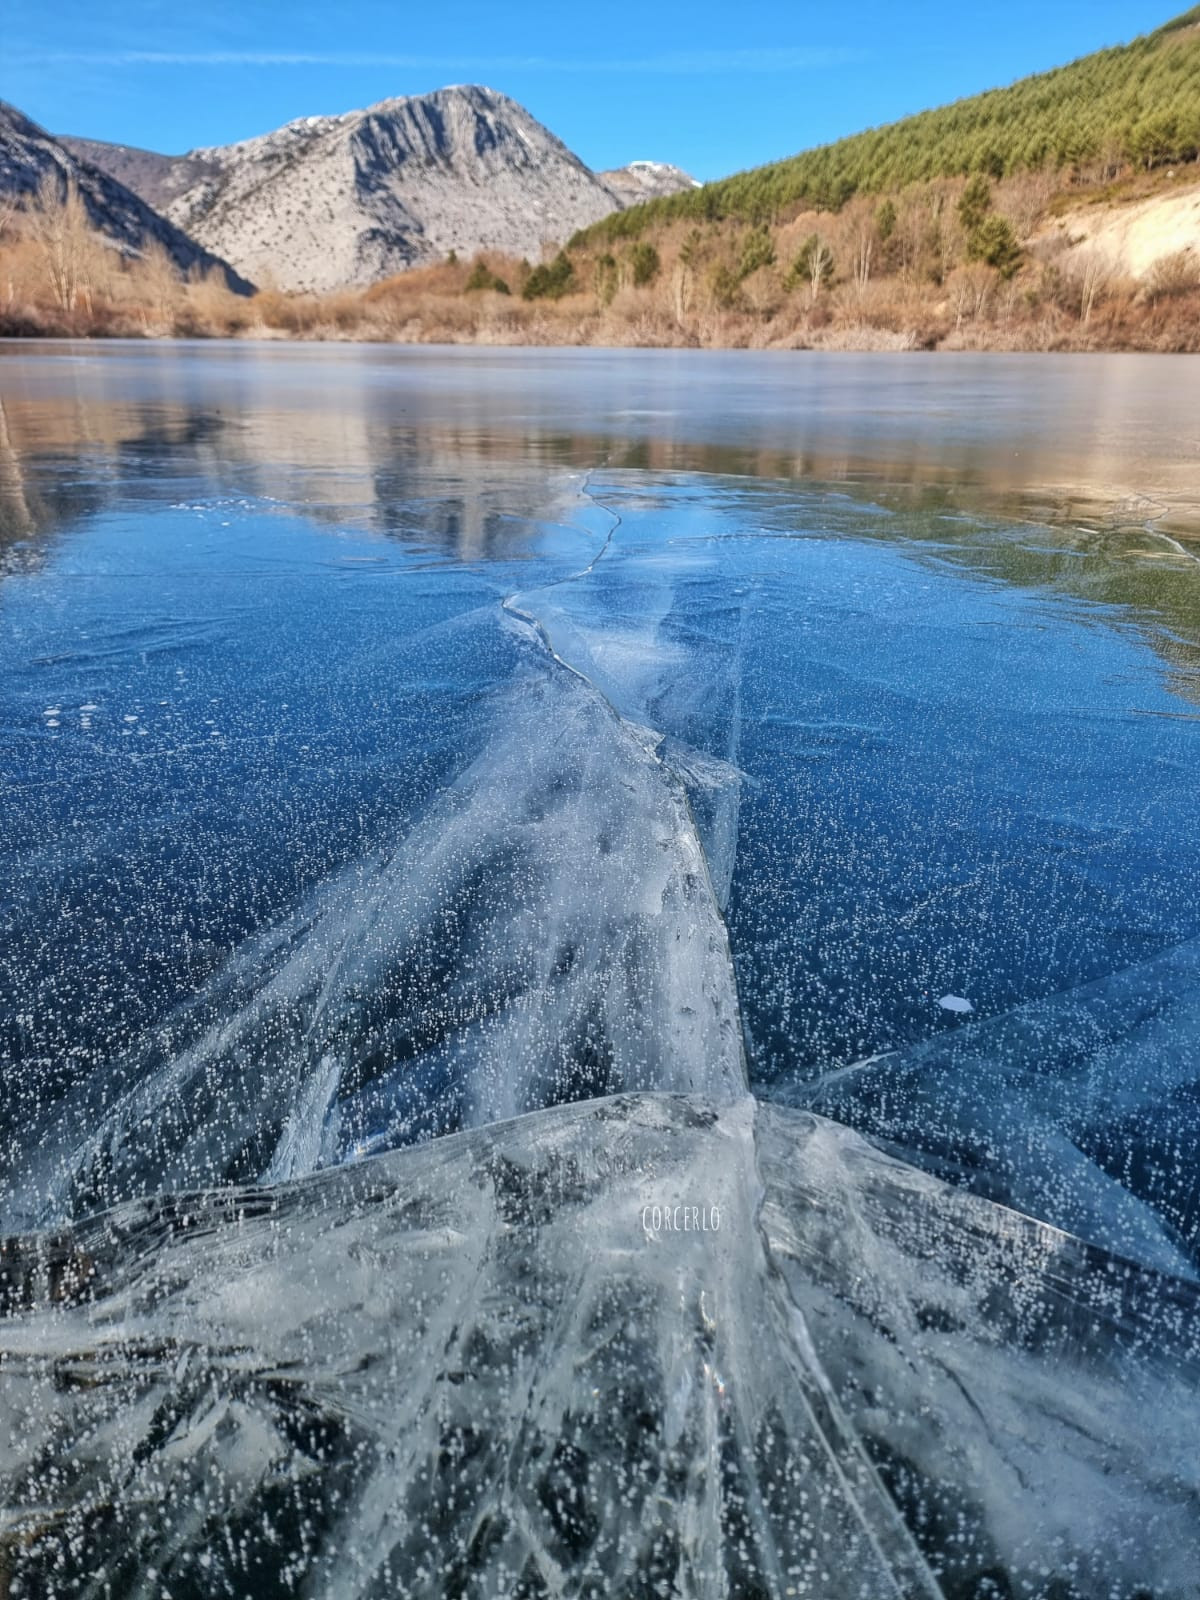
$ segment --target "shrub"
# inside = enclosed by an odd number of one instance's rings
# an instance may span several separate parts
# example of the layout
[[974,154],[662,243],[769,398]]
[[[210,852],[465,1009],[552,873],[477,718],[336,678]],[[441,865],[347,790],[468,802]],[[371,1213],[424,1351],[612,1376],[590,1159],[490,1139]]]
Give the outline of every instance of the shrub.
[[1152,299],[1169,298],[1186,294],[1200,287],[1200,260],[1189,250],[1185,249],[1160,259],[1153,264],[1146,283],[1147,292]]
[[638,287],[650,284],[657,276],[662,265],[657,249],[649,242],[639,241],[631,249],[629,255],[633,284]]
[[1022,251],[1011,224],[1007,219],[997,214],[986,216],[969,236],[967,243],[967,259],[981,262],[997,270],[1002,278],[1010,279],[1021,265]]
[[573,265],[565,252],[560,251],[551,263],[543,263],[532,269],[522,288],[522,297],[529,301],[540,298],[559,299],[573,287],[574,273]]
[[465,292],[472,292],[489,290],[507,295],[511,292],[508,283],[492,271],[482,259],[476,259],[471,272],[464,286]]

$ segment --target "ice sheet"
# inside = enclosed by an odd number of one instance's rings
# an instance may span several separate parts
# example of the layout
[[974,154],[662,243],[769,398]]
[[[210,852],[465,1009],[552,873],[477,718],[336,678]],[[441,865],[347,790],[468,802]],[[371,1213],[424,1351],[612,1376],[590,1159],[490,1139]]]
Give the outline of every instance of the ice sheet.
[[[651,1094],[560,1107],[281,1186],[144,1200],[65,1232],[11,1243],[2,1257],[0,1476],[6,1510],[0,1552],[10,1596],[303,1594],[311,1596],[597,1594],[798,1595],[830,1600],[996,1593],[1037,1597],[1192,1596],[1200,1552],[1196,1295],[1193,1287],[1144,1272],[893,1161],[837,1125],[789,1109]],[[704,1209],[708,1230],[655,1230],[655,1210]]]
[[966,1026],[905,1051],[884,1054],[791,1090],[789,1097],[858,1127],[957,1181],[1138,1261],[1193,1276],[1200,1261],[1200,1195],[1195,1158],[1200,1134],[1200,944],[1190,943],[1090,984]]
[[315,891],[293,915],[248,939],[192,1004],[174,1013],[134,1052],[86,1079],[9,1158],[9,1214],[27,1225],[99,1208],[134,1194],[292,1176],[398,1143],[520,1114],[565,1099],[644,1088],[736,1096],[746,1083],[728,941],[683,785],[641,731],[626,724],[588,683],[549,660],[533,637],[513,686],[494,699],[486,747],[393,850],[358,860]]
[[[588,357],[573,376],[543,355],[478,356],[479,393],[448,355],[245,353],[81,355],[75,367],[16,359],[28,398],[6,408],[0,498],[0,1040],[0,1452],[0,1594],[124,1596],[645,1595],[1197,1600],[1196,1322],[1200,856],[1196,562],[1137,511],[1099,523],[980,511],[976,470],[945,455],[953,362],[922,413],[755,417],[744,382],[721,357],[731,437],[708,439],[709,403],[679,404],[676,358]],[[949,483],[914,455],[912,481],[816,483],[796,428],[935,444]],[[746,356],[768,394],[809,393],[793,369]],[[954,425],[973,439],[983,413],[966,404]]]

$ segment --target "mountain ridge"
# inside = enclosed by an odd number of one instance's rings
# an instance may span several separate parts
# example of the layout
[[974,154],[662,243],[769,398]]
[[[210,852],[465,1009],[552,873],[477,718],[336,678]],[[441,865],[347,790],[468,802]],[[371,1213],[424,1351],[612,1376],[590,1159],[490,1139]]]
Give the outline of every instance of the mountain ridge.
[[24,202],[33,198],[46,178],[55,175],[62,188],[73,182],[85,207],[90,223],[110,244],[125,255],[142,255],[152,242],[163,246],[179,273],[219,271],[234,291],[248,294],[253,285],[218,254],[203,247],[127,185],[92,162],[81,157],[10,103],[0,99],[0,193]]
[[177,157],[65,135],[63,145],[127,184],[208,249],[221,254],[247,276],[289,290],[321,292],[371,283],[413,266],[481,250],[536,257],[544,248],[647,193],[673,192],[695,181],[667,163],[639,162],[598,175],[519,103],[486,86],[459,84],[421,95],[395,96],[349,112],[299,118],[266,133],[225,145],[198,147]]

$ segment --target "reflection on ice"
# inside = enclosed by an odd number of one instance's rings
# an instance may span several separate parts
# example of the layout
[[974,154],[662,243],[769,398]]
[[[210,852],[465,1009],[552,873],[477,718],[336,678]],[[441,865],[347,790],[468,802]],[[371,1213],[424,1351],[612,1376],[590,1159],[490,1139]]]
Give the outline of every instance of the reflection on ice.
[[[1196,1290],[1139,1270],[880,1155],[857,1136],[803,1112],[654,1094],[561,1107],[287,1185],[131,1203],[68,1232],[12,1243],[0,1259],[0,1358],[8,1420],[0,1445],[9,1508],[0,1527],[0,1565],[11,1598],[142,1594],[364,1596],[806,1596],[813,1600],[1002,1595],[1053,1600],[1191,1596],[1200,1555]],[[717,1230],[652,1232],[642,1209],[693,1205],[716,1210]]]

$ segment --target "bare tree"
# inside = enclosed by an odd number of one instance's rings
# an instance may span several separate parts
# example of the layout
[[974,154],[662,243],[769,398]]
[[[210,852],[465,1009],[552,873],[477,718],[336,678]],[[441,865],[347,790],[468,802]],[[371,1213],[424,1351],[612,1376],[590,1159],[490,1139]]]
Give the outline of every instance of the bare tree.
[[979,263],[955,269],[948,281],[951,303],[955,311],[956,329],[961,327],[965,320],[976,320],[983,316],[996,281],[996,275],[992,269]]
[[27,212],[28,231],[39,252],[56,301],[62,311],[72,313],[81,305],[91,315],[94,289],[107,251],[90,223],[86,208],[73,178],[68,177],[64,183],[57,169],[44,174]]
[[891,248],[898,273],[903,278],[912,278],[918,275],[927,230],[923,211],[921,207],[909,200],[898,209],[897,221],[892,234]]
[[1085,326],[1089,323],[1093,309],[1106,290],[1111,276],[1111,267],[1100,251],[1091,250],[1082,258],[1079,269],[1080,321]]
[[870,279],[875,237],[874,229],[869,220],[861,225],[858,230],[853,258],[853,278],[857,295],[860,301],[864,296]]
[[682,326],[694,302],[696,277],[703,253],[702,238],[699,229],[693,228],[684,239],[679,251],[678,262],[673,274],[672,283],[676,321]]
[[140,259],[133,270],[136,285],[151,319],[160,324],[166,324],[171,321],[182,296],[182,284],[179,272],[165,247],[159,239],[152,239],[146,246]]
[[[0,196],[0,245],[5,241],[6,235],[10,232],[17,207],[16,195]],[[15,283],[11,257],[6,257],[4,264],[5,268],[4,277],[3,302],[5,309],[11,308],[15,298]]]
[[690,266],[680,260],[673,271],[671,283],[675,321],[682,327],[690,310],[693,296],[693,276]]
[[813,236],[808,249],[808,268],[810,288],[810,304],[815,306],[822,286],[831,280],[834,266],[832,250],[827,242],[819,236]]
[[947,207],[945,192],[936,188],[928,196],[926,242],[933,281],[940,284],[948,279],[962,250],[962,237],[953,210]]

